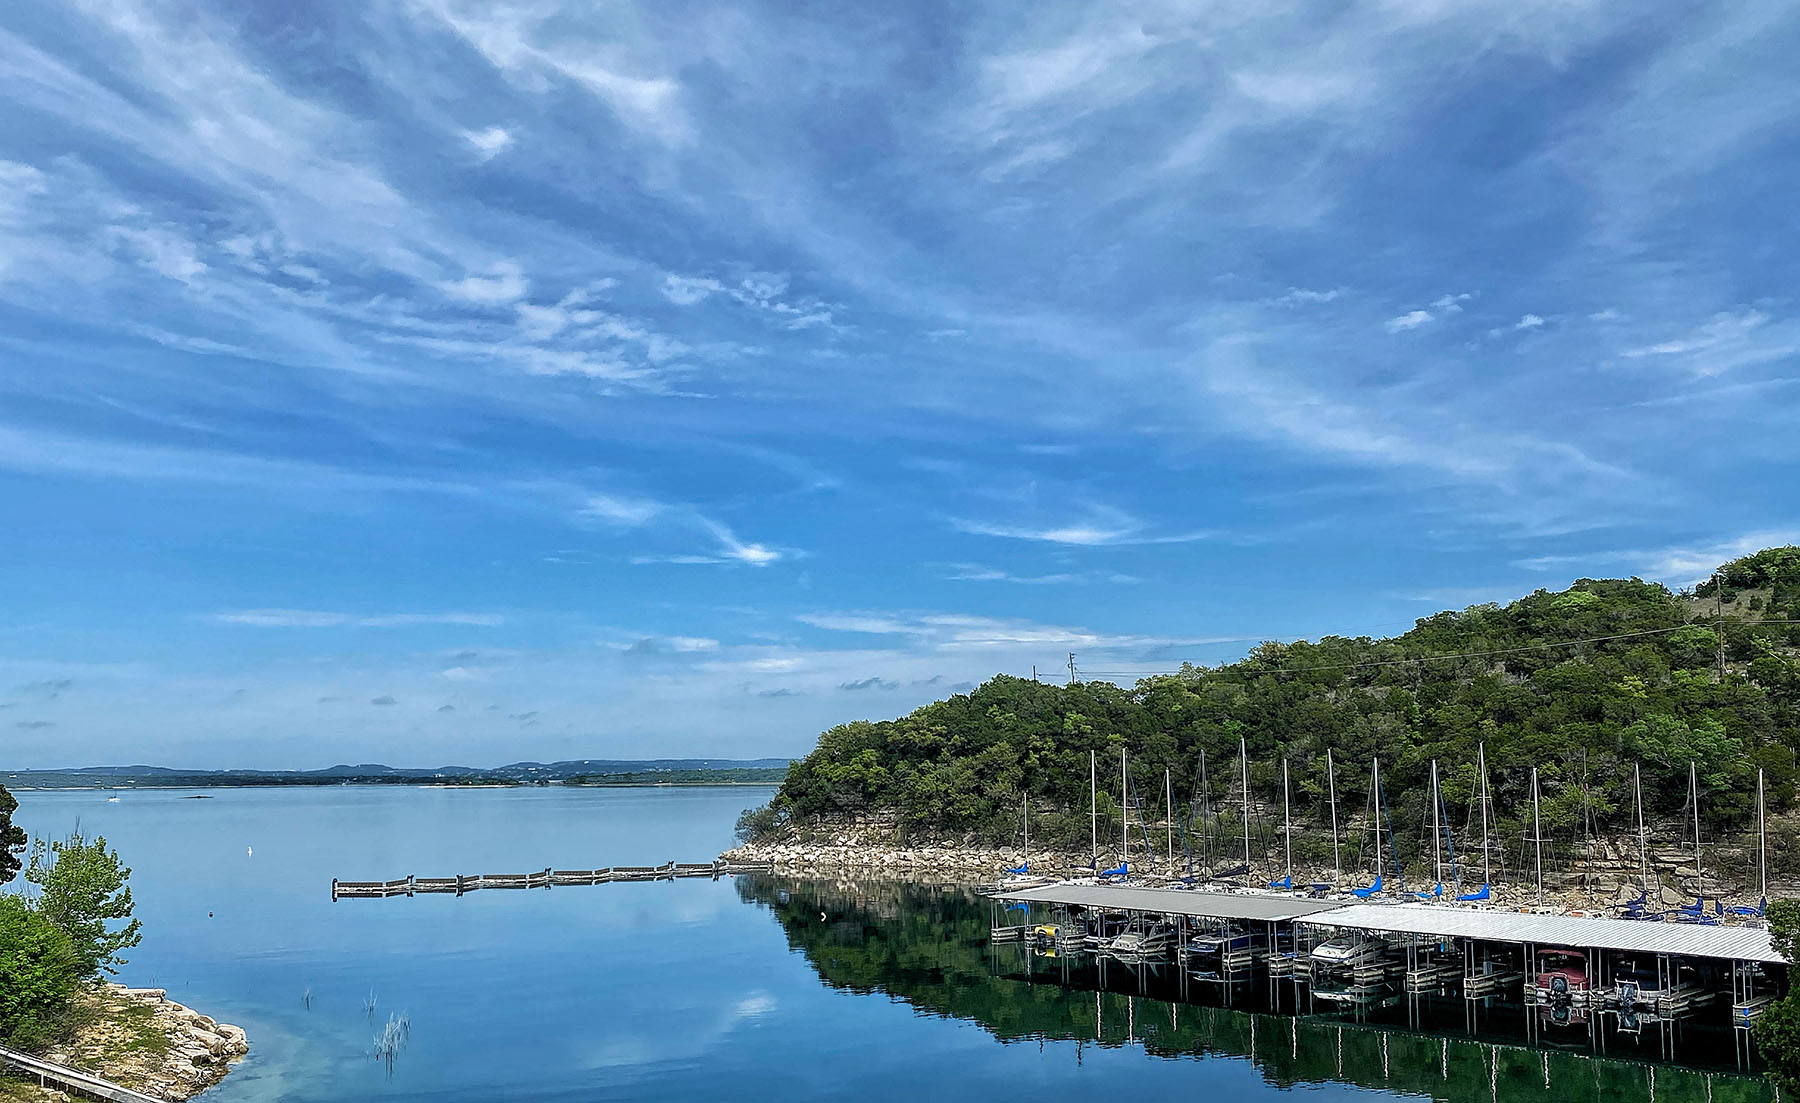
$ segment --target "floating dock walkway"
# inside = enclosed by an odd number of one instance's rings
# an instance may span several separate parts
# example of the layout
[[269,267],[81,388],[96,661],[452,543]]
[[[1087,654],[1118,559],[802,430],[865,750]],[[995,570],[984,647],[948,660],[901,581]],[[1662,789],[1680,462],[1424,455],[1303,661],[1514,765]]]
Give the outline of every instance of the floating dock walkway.
[[669,880],[698,877],[717,878],[741,873],[766,872],[770,867],[765,863],[737,863],[715,860],[702,863],[668,862],[660,866],[617,866],[588,870],[560,870],[551,868],[529,873],[458,875],[446,877],[409,877],[387,881],[352,881],[333,879],[331,887],[332,899],[355,898],[381,898],[435,893],[460,895],[479,890],[549,888],[553,886],[596,885],[618,882]]

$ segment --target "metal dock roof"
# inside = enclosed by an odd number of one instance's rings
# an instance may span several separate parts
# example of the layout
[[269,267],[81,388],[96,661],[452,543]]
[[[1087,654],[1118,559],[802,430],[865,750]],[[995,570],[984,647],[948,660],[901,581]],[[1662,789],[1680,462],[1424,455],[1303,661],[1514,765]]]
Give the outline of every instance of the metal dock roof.
[[1781,964],[1785,960],[1773,950],[1768,931],[1756,928],[1548,915],[1492,910],[1455,908],[1422,904],[1375,904],[1357,903],[1306,916],[1300,920],[1308,925],[1576,948],[1672,954],[1682,956]]
[[996,899],[1070,905],[1101,909],[1142,912],[1205,918],[1265,921],[1286,921],[1343,907],[1342,902],[1306,899],[1286,895],[1247,893],[1218,893],[1189,890],[1107,885],[1059,884],[996,894]]

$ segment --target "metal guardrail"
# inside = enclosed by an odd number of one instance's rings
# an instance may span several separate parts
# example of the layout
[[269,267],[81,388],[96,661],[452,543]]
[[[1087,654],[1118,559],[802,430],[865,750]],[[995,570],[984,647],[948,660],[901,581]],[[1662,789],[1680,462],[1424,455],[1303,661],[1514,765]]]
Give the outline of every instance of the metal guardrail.
[[120,1103],[167,1103],[162,1099],[119,1086],[92,1074],[58,1064],[0,1045],[0,1062],[26,1072],[38,1079],[42,1086],[53,1086],[93,1098]]

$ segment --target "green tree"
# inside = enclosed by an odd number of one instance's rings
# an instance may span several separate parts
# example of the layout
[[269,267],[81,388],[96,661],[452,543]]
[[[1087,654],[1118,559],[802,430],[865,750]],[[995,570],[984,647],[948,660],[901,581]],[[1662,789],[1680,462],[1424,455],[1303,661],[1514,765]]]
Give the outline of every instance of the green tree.
[[12,814],[18,807],[17,801],[4,786],[0,786],[0,885],[9,882],[18,874],[22,866],[20,855],[25,847],[27,839],[24,830],[12,823]]
[[64,1022],[64,1012],[81,981],[83,964],[69,936],[16,895],[0,895],[0,1036],[19,1048],[37,1050],[54,1039]]
[[119,953],[141,942],[140,922],[132,917],[133,899],[127,883],[131,870],[121,864],[117,853],[109,849],[102,835],[89,842],[78,829],[65,840],[46,844],[41,840],[34,846],[26,878],[41,889],[36,910],[69,936],[85,977],[118,972],[114,966],[127,962]]
[[[1760,1051],[1770,1066],[1770,1076],[1787,1095],[1800,1094],[1800,992],[1790,991],[1786,996],[1772,1004],[1753,1023],[1753,1033]],[[1774,949],[1792,965],[1796,960],[1797,945],[1800,941],[1800,901],[1784,900],[1771,903],[1768,910],[1769,929]]]

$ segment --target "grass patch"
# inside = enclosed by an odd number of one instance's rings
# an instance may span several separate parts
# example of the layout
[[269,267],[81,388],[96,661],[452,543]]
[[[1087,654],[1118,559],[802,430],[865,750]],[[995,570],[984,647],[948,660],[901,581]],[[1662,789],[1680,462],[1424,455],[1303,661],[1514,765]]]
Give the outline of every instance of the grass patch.
[[48,1100],[67,1097],[60,1093],[47,1090],[41,1087],[33,1080],[26,1080],[20,1074],[0,1074],[0,1103],[44,1103]]

